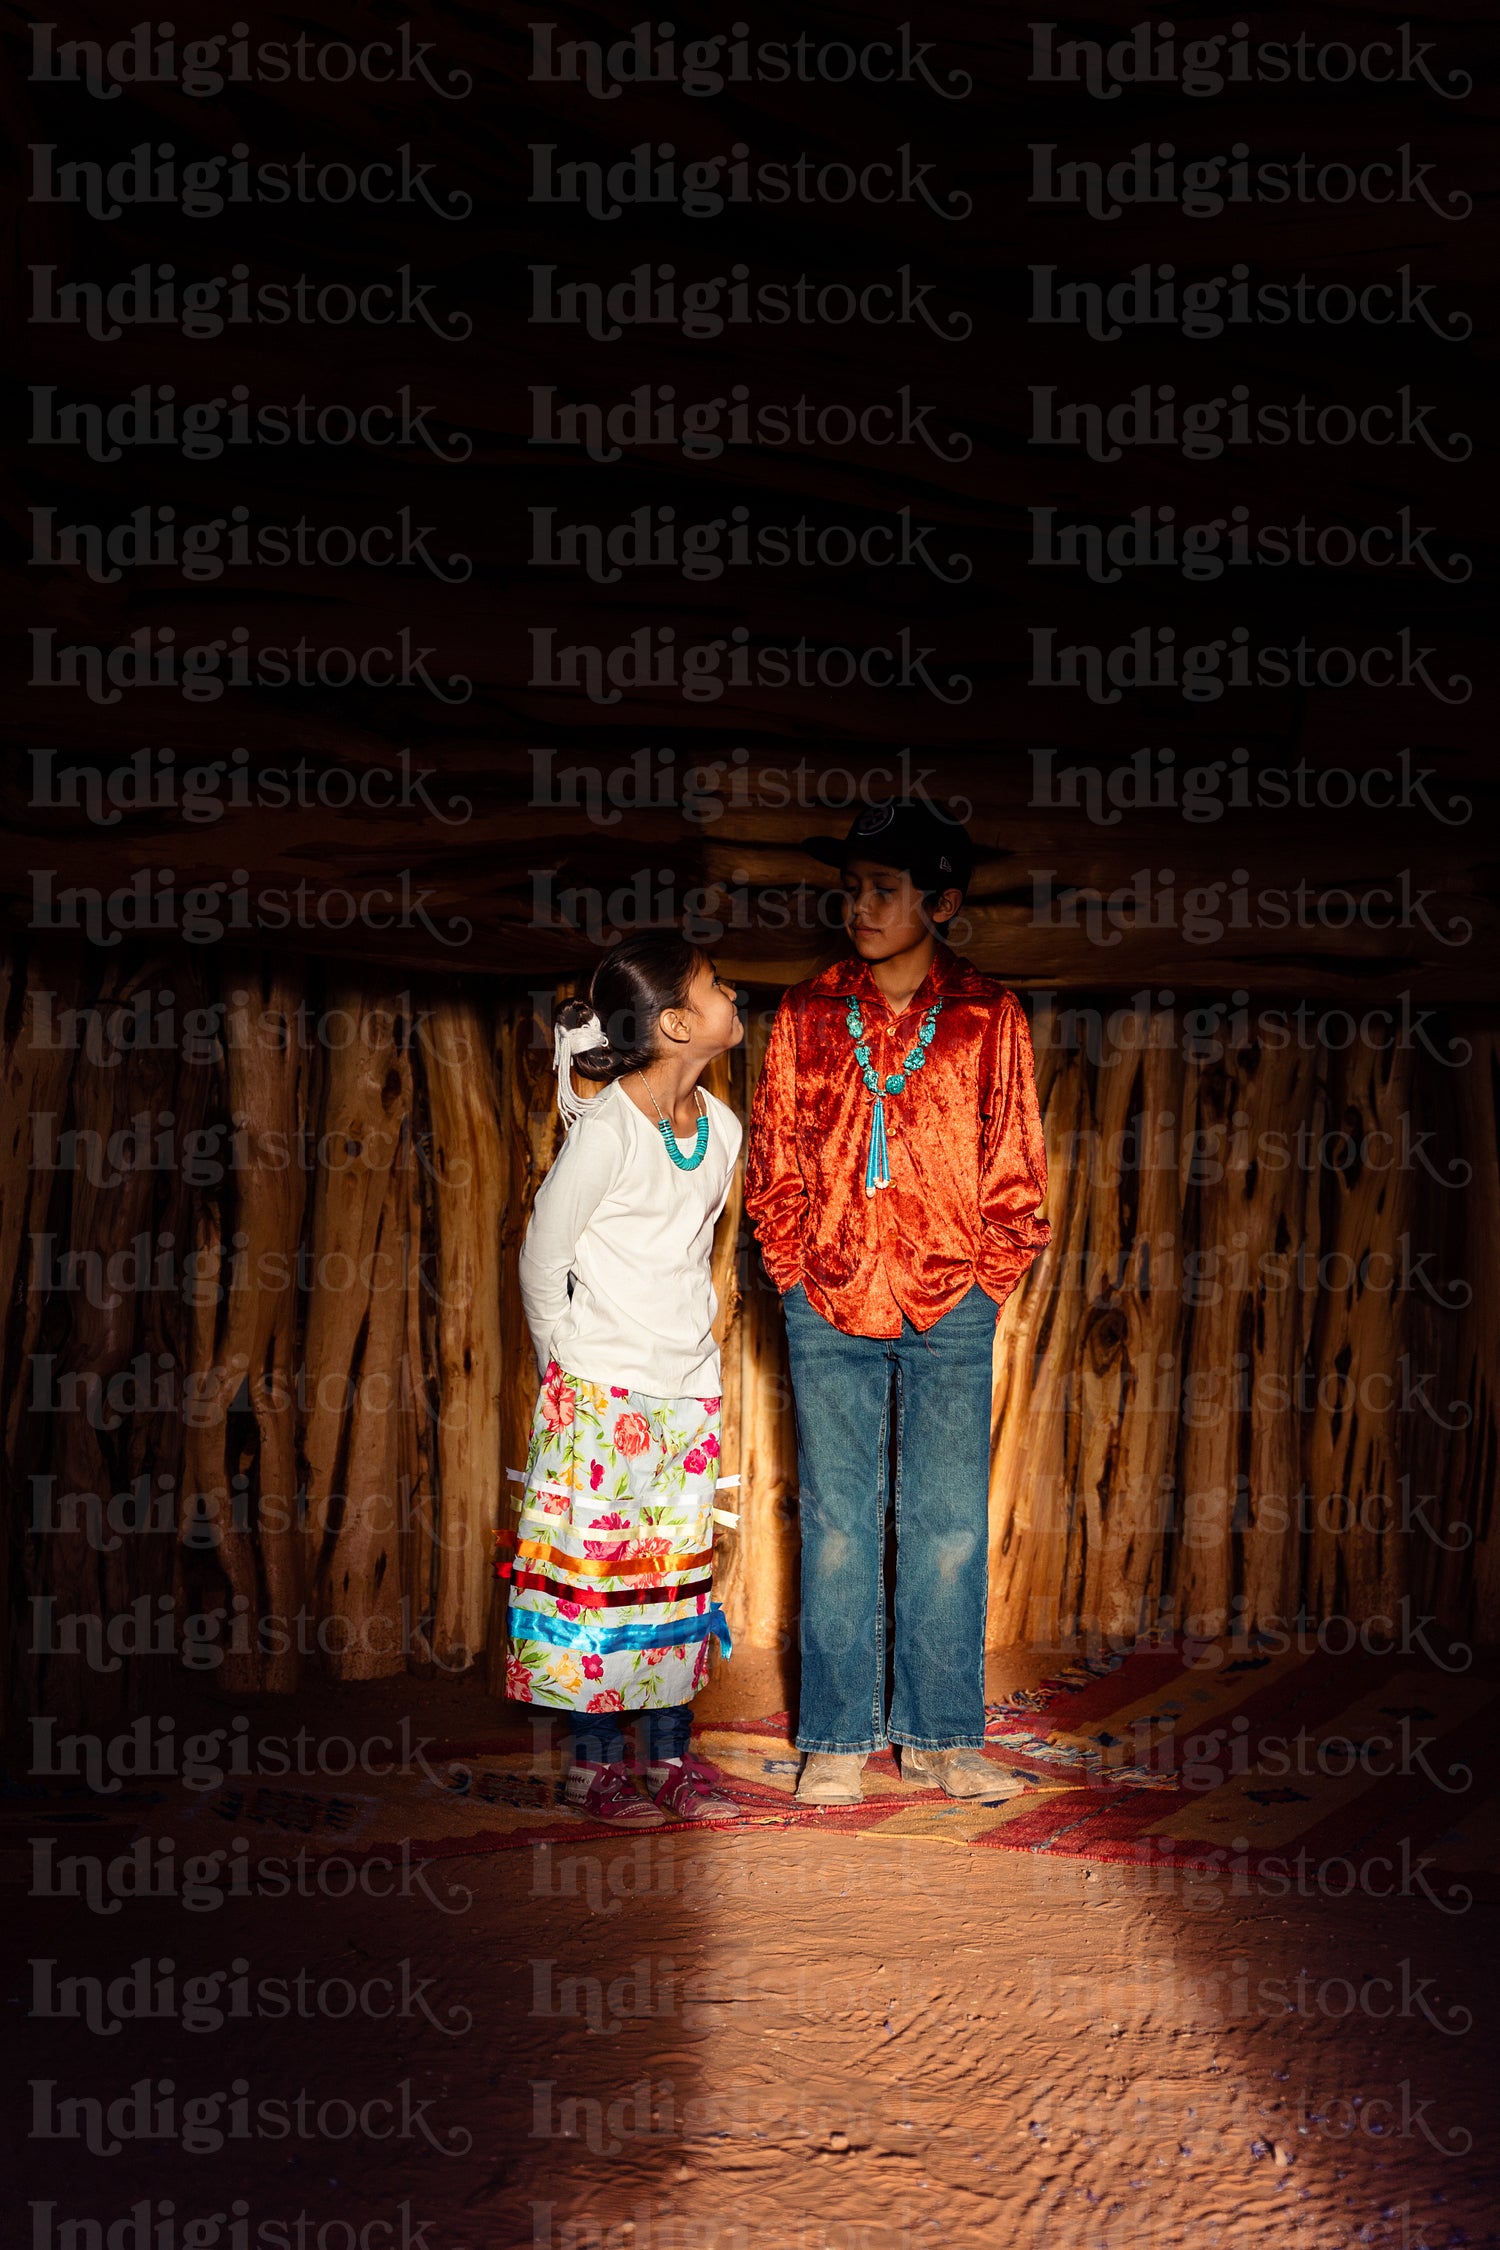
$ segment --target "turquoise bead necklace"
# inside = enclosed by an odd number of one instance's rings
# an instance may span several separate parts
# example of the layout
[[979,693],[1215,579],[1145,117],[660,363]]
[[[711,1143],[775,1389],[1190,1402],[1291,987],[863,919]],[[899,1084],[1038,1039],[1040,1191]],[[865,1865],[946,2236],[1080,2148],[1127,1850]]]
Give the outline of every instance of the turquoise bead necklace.
[[868,1197],[891,1184],[884,1111],[885,1098],[902,1094],[909,1077],[925,1065],[943,1001],[937,999],[922,1017],[915,1044],[907,1053],[900,1070],[881,1079],[870,1063],[870,1052],[857,996],[849,995],[846,1025],[855,1043],[855,1055],[864,1083],[874,1097],[873,1116],[865,1175],[865,1192]]
[[709,1119],[701,1089],[694,1089],[699,1109],[693,1154],[685,1157],[680,1151],[673,1126],[664,1114],[644,1073],[636,1073],[657,1111],[659,1131],[671,1161],[680,1170],[686,1172],[696,1170],[704,1160],[709,1140]]

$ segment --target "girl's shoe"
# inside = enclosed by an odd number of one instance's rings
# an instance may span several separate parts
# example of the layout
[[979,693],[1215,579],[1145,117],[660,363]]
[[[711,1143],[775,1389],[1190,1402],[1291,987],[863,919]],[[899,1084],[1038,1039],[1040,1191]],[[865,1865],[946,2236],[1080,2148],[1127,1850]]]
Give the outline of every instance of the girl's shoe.
[[925,1752],[903,1746],[900,1764],[901,1779],[927,1787],[938,1787],[951,1798],[974,1802],[997,1802],[1024,1792],[1025,1784],[1017,1775],[988,1761],[972,1746]]
[[740,1818],[741,1807],[716,1787],[719,1777],[715,1769],[689,1752],[679,1760],[646,1766],[646,1783],[656,1805],[669,1820],[704,1821]]
[[629,1766],[622,1762],[607,1764],[571,1764],[565,1778],[564,1807],[584,1818],[616,1828],[634,1831],[653,1829],[665,1825],[665,1815],[636,1788]]
[[795,1792],[795,1801],[802,1804],[837,1806],[855,1805],[864,1802],[860,1774],[866,1759],[863,1754],[807,1753]]

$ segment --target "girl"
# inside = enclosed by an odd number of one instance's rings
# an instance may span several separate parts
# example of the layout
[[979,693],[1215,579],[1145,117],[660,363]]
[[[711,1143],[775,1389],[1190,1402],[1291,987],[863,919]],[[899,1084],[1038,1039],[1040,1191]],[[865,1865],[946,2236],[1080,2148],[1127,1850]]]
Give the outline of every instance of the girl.
[[[502,1536],[497,1572],[511,1581],[509,1696],[573,1712],[565,1802],[585,1816],[633,1831],[674,1821],[737,1817],[737,1807],[714,1789],[712,1770],[690,1755],[691,1699],[706,1673],[709,1635],[729,1646],[721,1610],[710,1603],[713,1502],[718,1469],[721,1378],[709,1260],[714,1225],[726,1201],[743,1131],[733,1113],[698,1084],[705,1067],[744,1038],[733,991],[701,949],[672,933],[649,933],[619,944],[597,967],[587,1004],[561,1010],[555,1040],[559,1103],[567,1137],[537,1196],[519,1262],[522,1297],[542,1376],[517,1530]],[[620,1721],[640,1712],[646,1797],[635,1787]],[[605,1087],[583,1102],[572,1087],[572,1071]]]

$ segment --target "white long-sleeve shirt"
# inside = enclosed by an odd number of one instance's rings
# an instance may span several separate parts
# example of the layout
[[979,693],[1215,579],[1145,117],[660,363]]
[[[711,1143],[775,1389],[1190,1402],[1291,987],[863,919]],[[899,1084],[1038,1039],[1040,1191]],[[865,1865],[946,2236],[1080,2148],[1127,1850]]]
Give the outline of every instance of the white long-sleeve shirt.
[[[660,1133],[615,1081],[590,1101],[570,1130],[537,1195],[521,1252],[519,1286],[540,1368],[553,1358],[569,1373],[657,1397],[714,1396],[721,1391],[719,1350],[710,1331],[719,1307],[709,1274],[714,1225],[725,1205],[743,1131],[732,1110],[704,1091],[710,1138],[701,1166],[682,1172],[670,1159]],[[691,1139],[678,1141],[683,1154],[691,1154]]]

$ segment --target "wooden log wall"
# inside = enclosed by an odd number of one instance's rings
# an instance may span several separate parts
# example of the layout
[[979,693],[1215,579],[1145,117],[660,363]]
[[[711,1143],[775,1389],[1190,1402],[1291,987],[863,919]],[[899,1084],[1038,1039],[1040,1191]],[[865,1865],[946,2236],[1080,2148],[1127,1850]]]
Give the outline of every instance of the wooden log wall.
[[[164,1661],[207,1673],[229,1692],[289,1691],[313,1670],[342,1680],[482,1666],[495,1685],[504,1649],[490,1547],[529,1428],[536,1372],[520,1311],[515,1258],[532,1199],[558,1144],[550,1065],[550,1013],[570,984],[433,986],[248,960],[203,969],[183,954],[123,959],[17,958],[4,966],[0,1283],[5,1292],[4,1560],[12,1708],[131,1708]],[[1471,1023],[1390,1047],[1288,1036],[1289,1014],[1223,1004],[1200,1011],[1043,994],[1031,1010],[1052,1172],[1053,1245],[1015,1293],[997,1340],[991,1483],[991,1643],[1058,1647],[1164,1627],[1208,1635],[1306,1619],[1398,1620],[1401,1604],[1475,1638],[1500,1630],[1500,1317],[1492,1261],[1500,1220],[1500,1029]],[[724,1364],[726,1470],[742,1474],[739,1532],[723,1536],[716,1573],[737,1640],[760,1650],[790,1647],[796,1627],[797,1459],[779,1310],[745,1226],[737,1187],[714,1246]],[[714,1089],[746,1113],[777,994],[756,989],[744,1047],[717,1068]]]

